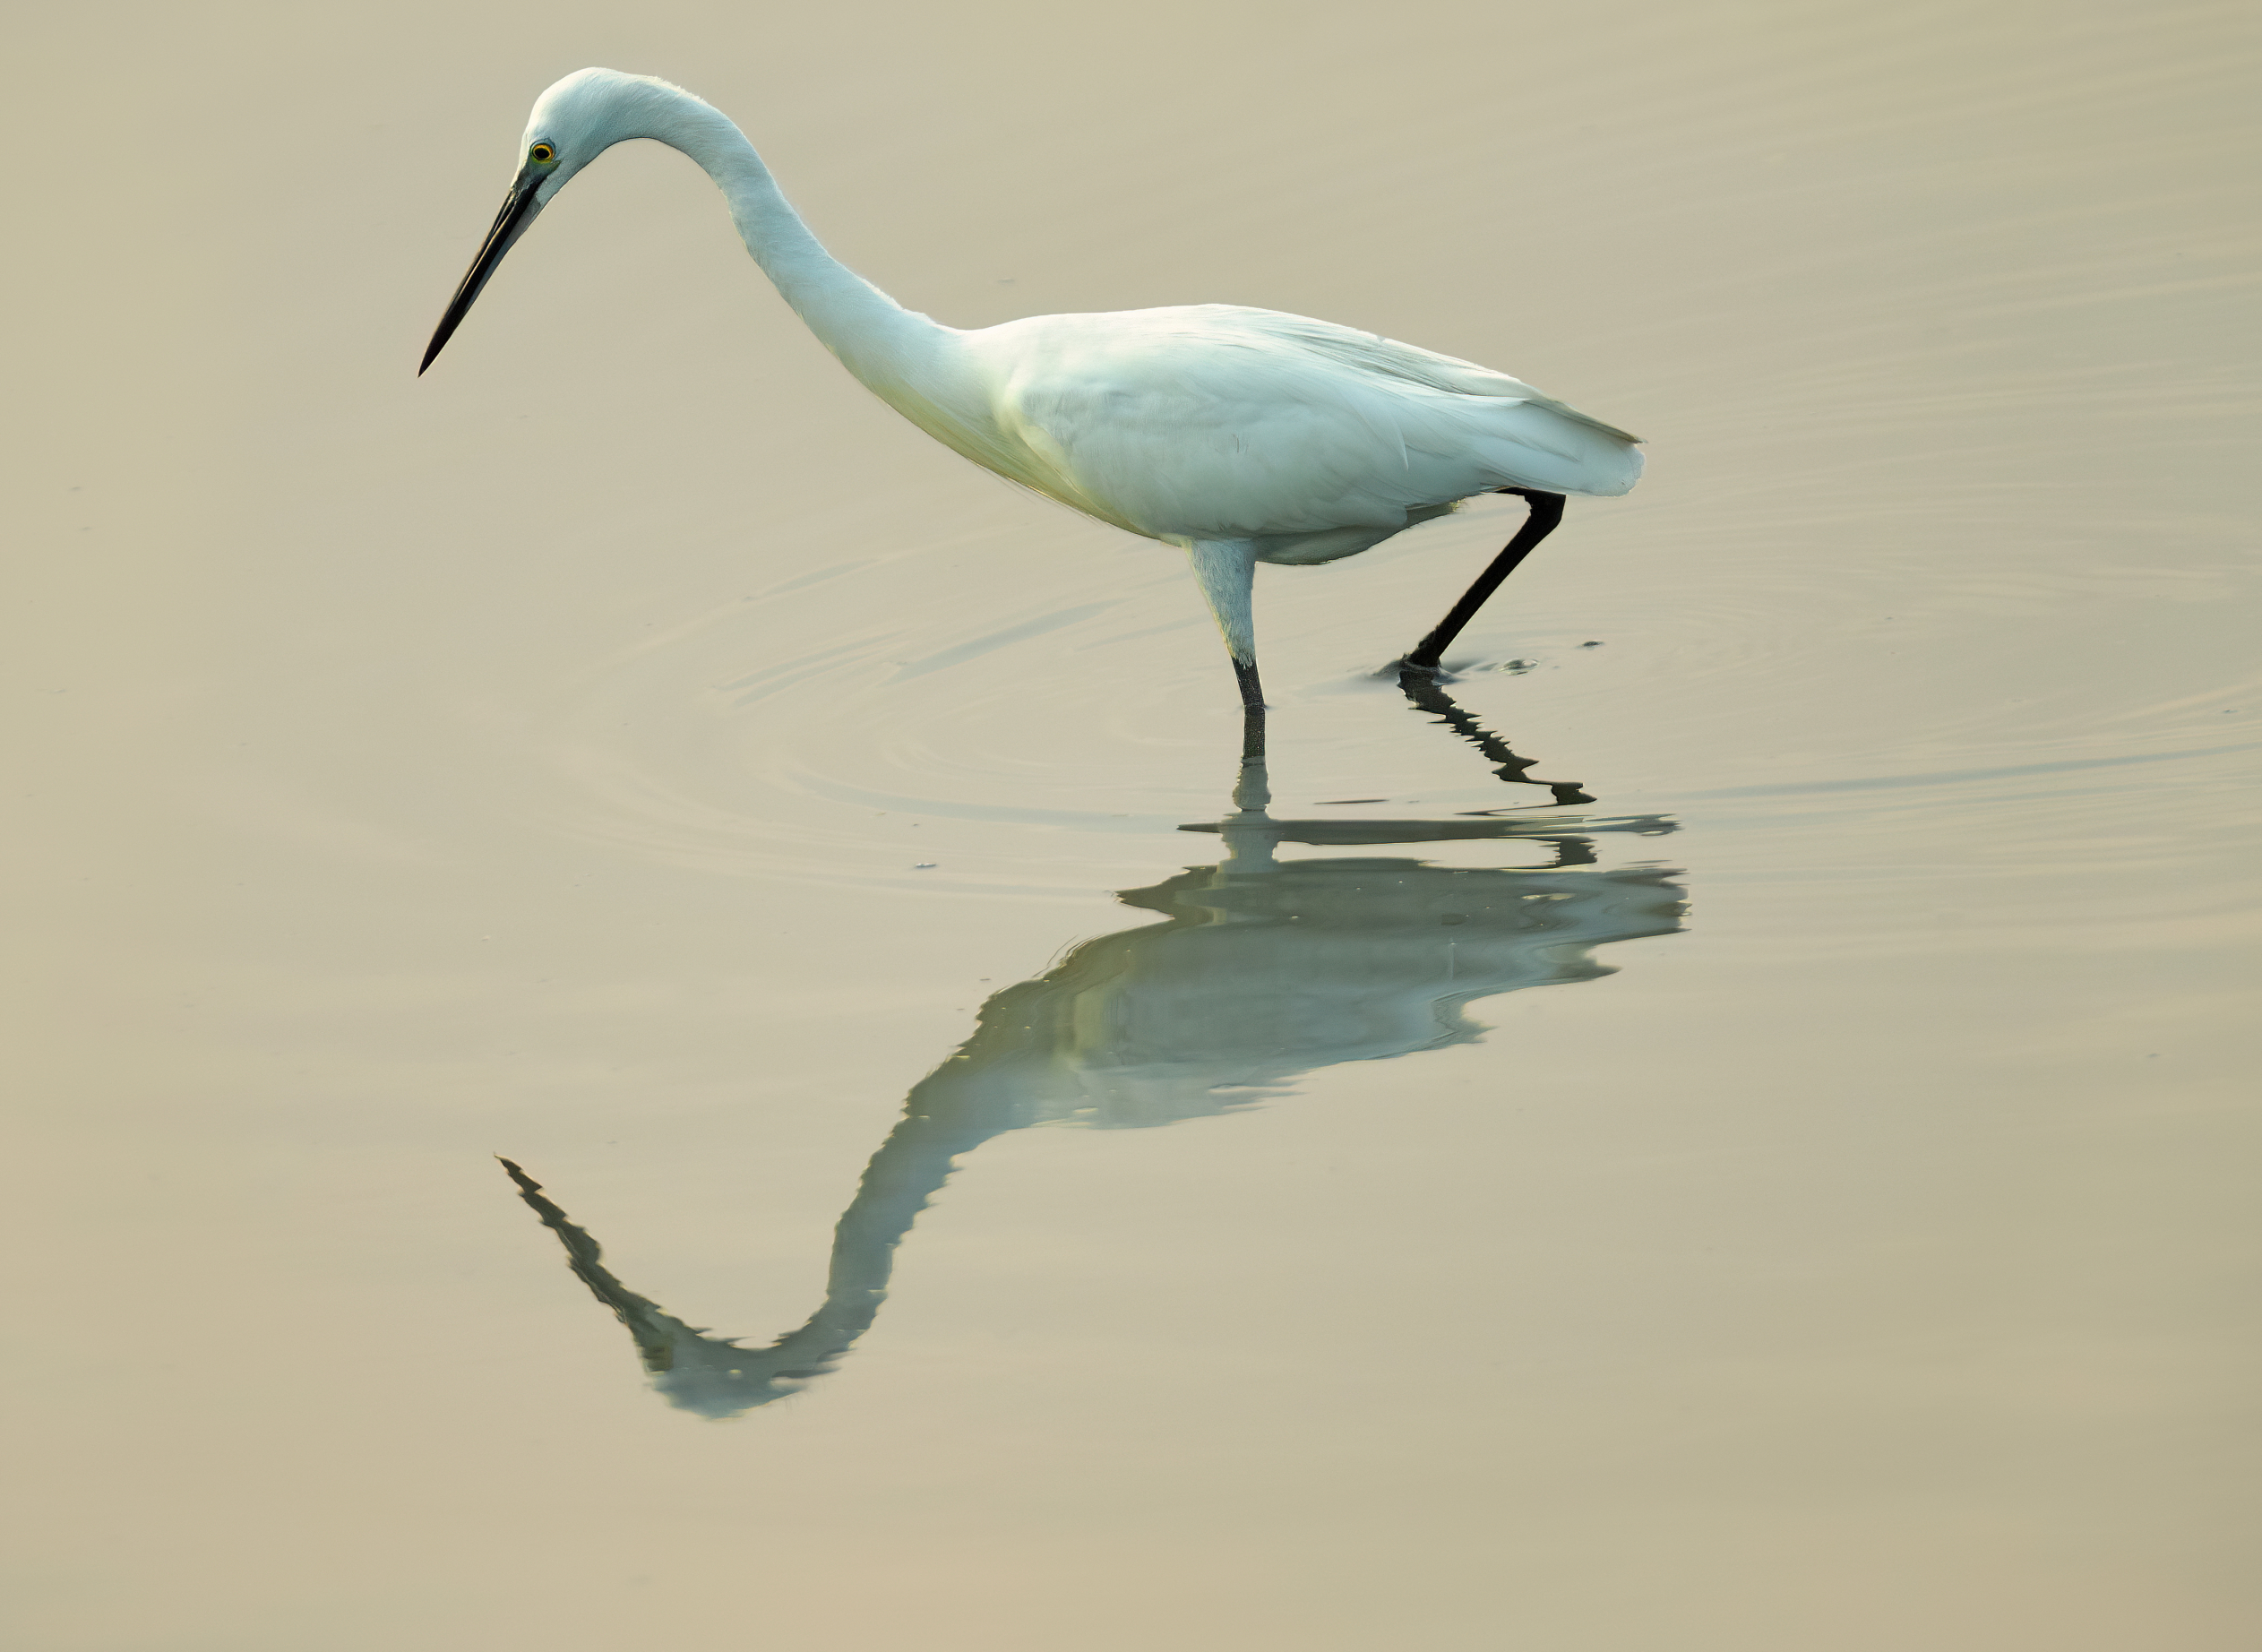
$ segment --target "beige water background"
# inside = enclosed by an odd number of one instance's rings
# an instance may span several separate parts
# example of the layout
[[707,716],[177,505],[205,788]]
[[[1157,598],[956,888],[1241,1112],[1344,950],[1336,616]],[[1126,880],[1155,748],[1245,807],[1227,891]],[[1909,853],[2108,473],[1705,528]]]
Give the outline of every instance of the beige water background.
[[[118,6],[18,16],[12,81],[7,685],[12,898],[6,1646],[65,1652],[725,1646],[1203,1652],[1495,1647],[1566,1652],[2227,1652],[2256,1644],[2256,620],[2253,535],[2256,20],[2203,4],[1485,4],[1382,6]],[[1228,672],[1178,557],[1009,490],[934,446],[855,386],[759,280],[702,175],[649,144],[611,154],[543,218],[428,378],[412,365],[504,185],[531,97],[589,62],[676,78],[738,117],[836,252],[944,321],[1219,298],[1329,316],[1509,369],[1649,438],[1650,478],[1627,501],[1583,503],[1457,650],[1466,713],[1595,803],[1488,827],[1545,799],[1368,674],[1421,632],[1517,520],[1500,500],[1332,569],[1269,571],[1258,591],[1283,820],[1453,822],[1498,838],[1271,845],[1177,830],[1224,813],[1237,730]],[[762,1345],[818,1304],[834,1222],[911,1096],[1018,1123],[976,1146],[903,1246],[890,1299],[837,1372],[729,1421],[673,1406],[491,1156],[514,1158],[666,1314]]]

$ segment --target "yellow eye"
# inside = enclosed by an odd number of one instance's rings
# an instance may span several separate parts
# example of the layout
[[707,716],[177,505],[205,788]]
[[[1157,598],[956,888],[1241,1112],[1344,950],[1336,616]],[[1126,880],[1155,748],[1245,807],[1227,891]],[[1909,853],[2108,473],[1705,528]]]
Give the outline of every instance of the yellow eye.
[[546,164],[555,159],[555,151],[553,146],[546,142],[540,142],[532,146],[529,151],[529,158],[532,161]]

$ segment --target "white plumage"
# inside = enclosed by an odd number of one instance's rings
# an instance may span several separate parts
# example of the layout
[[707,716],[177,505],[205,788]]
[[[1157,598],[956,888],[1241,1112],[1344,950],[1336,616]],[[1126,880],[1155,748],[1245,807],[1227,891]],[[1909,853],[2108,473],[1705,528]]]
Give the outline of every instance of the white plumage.
[[428,367],[503,254],[571,176],[615,142],[647,137],[675,147],[703,166],[725,194],[747,247],[820,340],[873,391],[950,448],[1017,483],[1134,533],[1185,548],[1226,639],[1253,716],[1260,705],[1250,591],[1255,563],[1319,564],[1355,554],[1475,495],[1508,489],[1546,495],[1621,495],[1641,474],[1637,439],[1494,370],[1330,323],[1225,304],[1034,317],[968,331],[908,312],[833,259],[806,229],[738,128],[700,99],[662,81],[589,68],[561,80],[537,100],[511,194],[425,355]]

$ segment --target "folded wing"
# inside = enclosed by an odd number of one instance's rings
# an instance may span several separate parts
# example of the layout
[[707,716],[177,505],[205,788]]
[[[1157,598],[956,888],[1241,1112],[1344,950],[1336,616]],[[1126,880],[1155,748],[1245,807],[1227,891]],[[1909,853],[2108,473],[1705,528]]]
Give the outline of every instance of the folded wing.
[[989,358],[999,435],[1028,452],[1032,474],[1018,478],[1104,519],[1160,538],[1267,538],[1364,529],[1376,539],[1458,500],[1509,486],[1587,495],[1622,495],[1641,473],[1636,439],[1500,373],[1377,336],[1299,316],[1234,306],[1204,305],[1102,314],[1036,317],[968,336]]

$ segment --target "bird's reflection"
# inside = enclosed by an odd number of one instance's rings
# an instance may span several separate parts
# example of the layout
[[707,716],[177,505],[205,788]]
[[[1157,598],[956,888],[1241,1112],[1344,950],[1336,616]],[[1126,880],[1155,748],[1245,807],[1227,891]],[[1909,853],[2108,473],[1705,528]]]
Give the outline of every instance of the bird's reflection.
[[[1532,986],[1578,982],[1612,973],[1590,956],[1595,946],[1677,931],[1683,893],[1664,870],[1597,866],[1595,839],[1603,834],[1663,834],[1673,826],[1661,816],[1564,822],[1478,816],[1440,821],[1275,820],[1269,813],[1262,761],[1244,761],[1231,814],[1183,830],[1218,834],[1225,857],[1117,898],[1164,919],[1082,942],[1046,974],[993,994],[968,1040],[909,1092],[904,1117],[879,1148],[836,1229],[824,1302],[805,1324],[760,1349],[694,1328],[626,1286],[601,1264],[599,1246],[516,1165],[503,1161],[524,1200],[563,1241],[572,1270],[627,1326],[657,1388],[672,1405],[713,1417],[730,1417],[787,1394],[830,1369],[873,1322],[885,1295],[896,1247],[963,1154],[999,1133],[1054,1120],[1134,1128],[1230,1111],[1320,1068],[1473,1042],[1482,1032],[1463,1012],[1471,1001]],[[1538,846],[1552,856],[1543,867],[1462,868],[1382,855],[1280,858],[1282,844],[1372,848],[1450,839],[1506,839]],[[1500,755],[1519,780],[1528,764],[1501,745]]]

